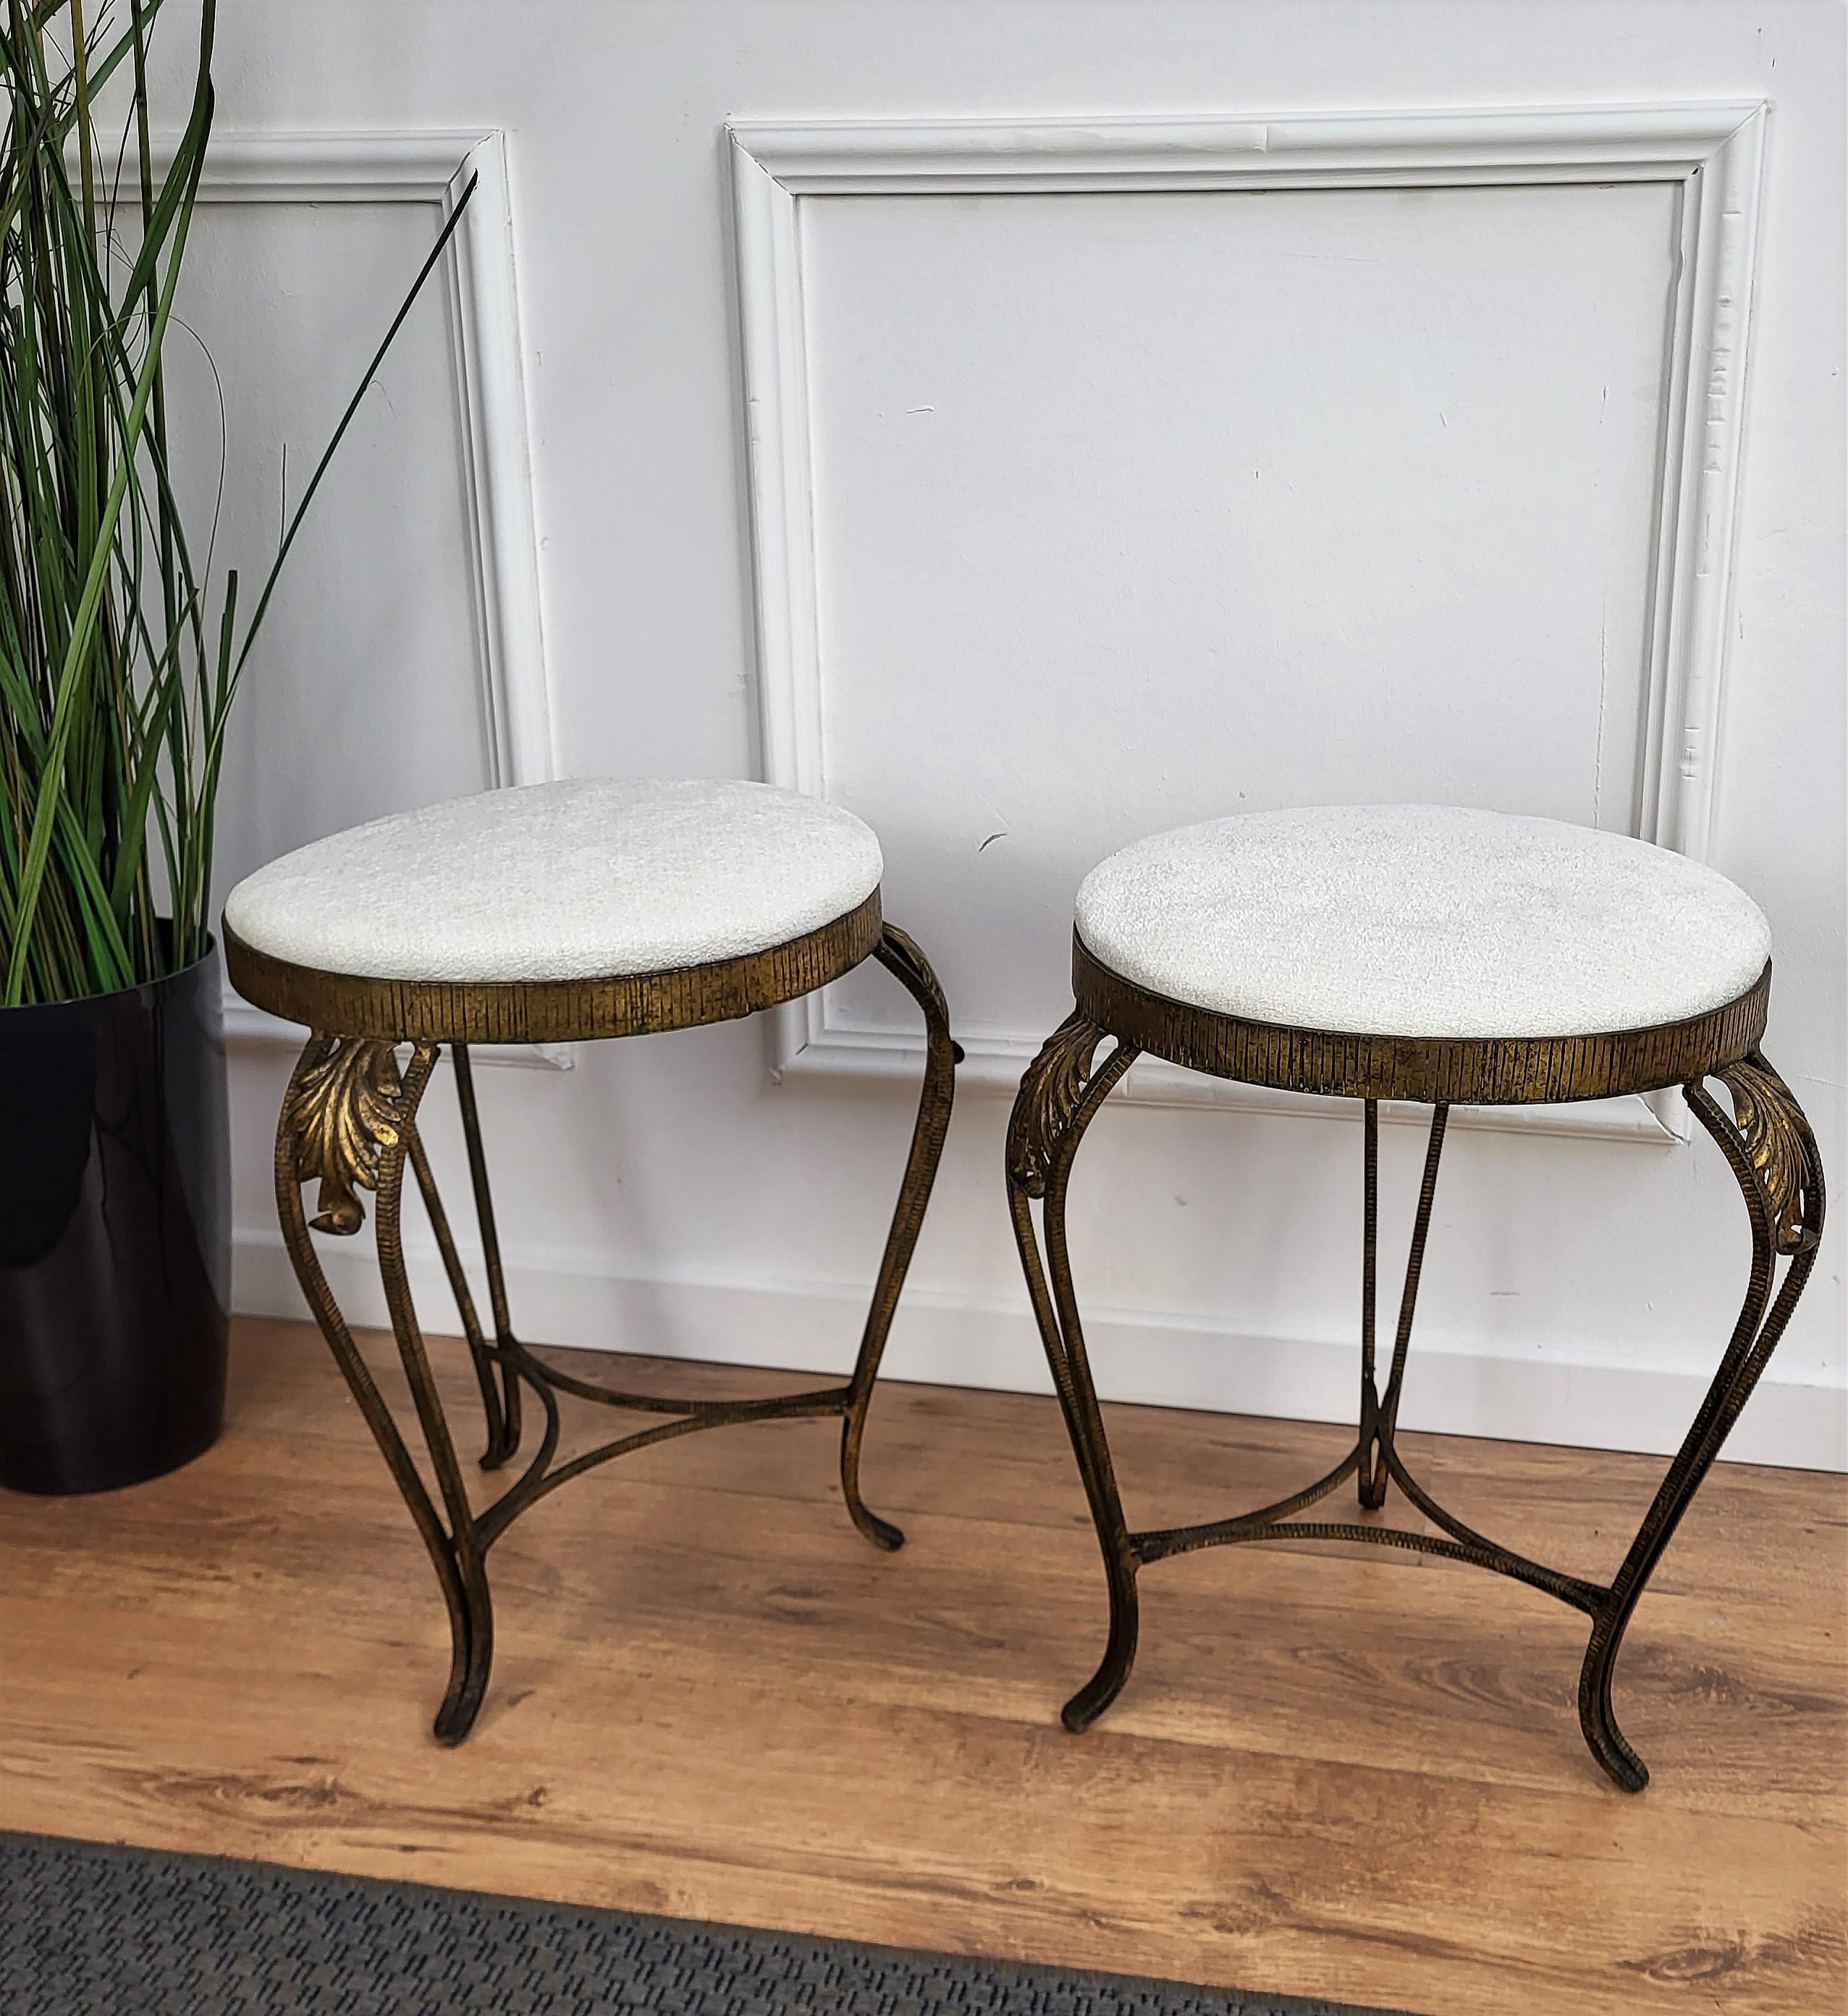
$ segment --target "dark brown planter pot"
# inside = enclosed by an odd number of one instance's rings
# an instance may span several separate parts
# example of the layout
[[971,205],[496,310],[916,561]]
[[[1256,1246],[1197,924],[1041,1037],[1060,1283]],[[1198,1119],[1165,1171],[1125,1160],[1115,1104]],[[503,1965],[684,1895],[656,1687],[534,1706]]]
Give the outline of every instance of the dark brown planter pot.
[[189,1462],[214,1442],[223,1424],[230,1265],[229,1148],[220,983],[217,957],[211,953],[179,974],[117,992],[52,1004],[0,1009],[0,1485],[47,1494],[99,1491],[141,1481]]

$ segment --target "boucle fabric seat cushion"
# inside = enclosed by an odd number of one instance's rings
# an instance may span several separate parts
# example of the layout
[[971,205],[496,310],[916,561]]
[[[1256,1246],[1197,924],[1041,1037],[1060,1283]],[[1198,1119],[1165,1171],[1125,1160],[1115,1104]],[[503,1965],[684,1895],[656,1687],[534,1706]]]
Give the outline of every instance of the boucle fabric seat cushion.
[[226,927],[251,949],[300,966],[341,974],[411,981],[518,982],[637,976],[766,951],[852,913],[879,887],[883,866],[878,842],[867,826],[838,806],[746,781],[570,780],[494,790],[384,818],[315,842],[271,863],[237,885],[225,906]]
[[1770,927],[1751,899],[1714,871],[1648,843],[1558,822],[1446,807],[1408,805],[1308,809],[1231,817],[1161,833],[1122,850],[1092,870],[1076,899],[1077,934],[1097,961],[1142,988],[1194,1006],[1255,1021],[1317,1030],[1416,1037],[1553,1037],[1605,1033],[1679,1021],[1725,1005],[1754,985],[1771,955]]

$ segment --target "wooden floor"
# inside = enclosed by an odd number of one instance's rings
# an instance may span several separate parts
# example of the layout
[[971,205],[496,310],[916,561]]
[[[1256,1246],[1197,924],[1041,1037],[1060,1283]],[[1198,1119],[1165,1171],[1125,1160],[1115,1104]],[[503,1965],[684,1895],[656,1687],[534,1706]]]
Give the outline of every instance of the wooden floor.
[[[427,1734],[446,1664],[446,1629],[427,1561],[319,1339],[291,1325],[245,1323],[237,1341],[232,1424],[220,1446],[183,1473],[128,1492],[61,1502],[0,1496],[0,1824],[850,1937],[1337,1997],[1446,2016],[1569,2016],[1577,2011],[1835,2011],[1848,1991],[1848,1627],[1842,1479],[1722,1465],[1665,1560],[1619,1667],[1619,1712],[1655,1777],[1640,1798],[1612,1789],[1582,1746],[1572,1708],[1583,1619],[1500,1578],[1393,1550],[1255,1546],[1173,1560],[1145,1573],[1140,1663],[1123,1698],[1088,1736],[1065,1734],[1056,1712],[1101,1649],[1104,1591],[1072,1463],[1050,1401],[888,1384],[875,1405],[865,1470],[871,1503],[905,1525],[910,1544],[884,1557],[856,1538],[840,1508],[830,1423],[758,1424],[667,1445],[566,1489],[513,1530],[493,1556],[501,1648],[487,1709],[465,1748],[442,1752]],[[1644,1459],[1407,1436],[1409,1458],[1462,1517],[1559,1564],[1608,1576],[1662,1467]],[[1133,1519],[1149,1525],[1263,1502],[1315,1475],[1345,1444],[1335,1428],[1119,1407],[1111,1423]],[[672,1390],[755,1391],[785,1383],[757,1373],[647,1367]]]

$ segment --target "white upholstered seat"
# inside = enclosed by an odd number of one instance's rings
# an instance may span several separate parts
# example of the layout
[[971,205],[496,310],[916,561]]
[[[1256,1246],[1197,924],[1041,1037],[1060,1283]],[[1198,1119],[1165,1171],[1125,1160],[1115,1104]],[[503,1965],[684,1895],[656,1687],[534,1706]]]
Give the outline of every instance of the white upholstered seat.
[[1155,835],[1110,857],[1086,877],[1076,902],[1077,933],[1095,959],[1142,988],[1190,1005],[1259,1021],[1314,1029],[1419,1037],[1544,1037],[1605,1033],[1678,1021],[1725,1005],[1754,985],[1771,954],[1769,926],[1751,899],[1713,870],[1641,841],[1558,822],[1444,807],[1410,805],[1320,808],[1231,817]]
[[879,886],[883,862],[874,833],[848,812],[820,801],[746,781],[571,780],[495,790],[390,816],[311,844],[268,865],[236,886],[225,906],[228,928],[253,949],[316,970],[386,979],[453,982],[520,982],[639,975],[733,958],[782,945],[851,913]]

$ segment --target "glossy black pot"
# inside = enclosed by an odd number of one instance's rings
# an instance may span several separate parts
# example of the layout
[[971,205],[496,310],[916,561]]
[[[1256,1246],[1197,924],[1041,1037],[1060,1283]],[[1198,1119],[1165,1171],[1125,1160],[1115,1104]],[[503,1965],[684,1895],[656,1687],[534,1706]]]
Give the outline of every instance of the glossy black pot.
[[56,1003],[0,1009],[0,1485],[45,1494],[88,1492],[132,1484],[178,1467],[209,1448],[223,1425],[230,1258],[227,1101],[218,963],[211,953],[180,973],[117,992]]

